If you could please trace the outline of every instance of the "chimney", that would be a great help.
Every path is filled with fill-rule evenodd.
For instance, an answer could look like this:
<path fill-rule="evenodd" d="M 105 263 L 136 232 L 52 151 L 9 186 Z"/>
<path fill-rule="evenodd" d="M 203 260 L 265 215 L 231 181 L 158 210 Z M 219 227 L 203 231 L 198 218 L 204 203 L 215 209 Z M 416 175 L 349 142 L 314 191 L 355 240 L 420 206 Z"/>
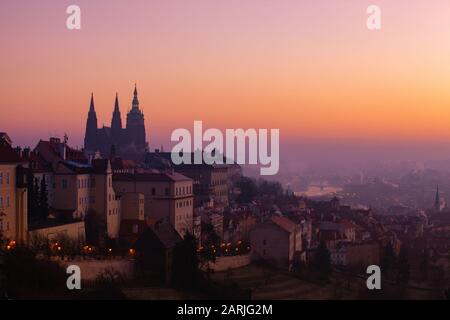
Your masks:
<path fill-rule="evenodd" d="M 60 139 L 56 137 L 50 137 L 50 143 L 52 144 L 56 144 L 60 143 Z"/>
<path fill-rule="evenodd" d="M 31 148 L 27 147 L 23 149 L 22 156 L 25 158 L 29 158 L 30 154 L 30 149 Z"/>
<path fill-rule="evenodd" d="M 15 149 L 16 152 L 19 157 L 22 157 L 22 150 L 20 146 L 17 146 Z"/>

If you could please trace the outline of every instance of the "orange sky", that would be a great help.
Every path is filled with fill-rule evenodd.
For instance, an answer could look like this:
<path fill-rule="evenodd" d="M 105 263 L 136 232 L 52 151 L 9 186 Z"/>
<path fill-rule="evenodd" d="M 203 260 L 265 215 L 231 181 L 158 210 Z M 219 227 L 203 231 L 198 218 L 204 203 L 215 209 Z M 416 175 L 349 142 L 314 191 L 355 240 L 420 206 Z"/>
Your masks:
<path fill-rule="evenodd" d="M 134 81 L 138 83 L 141 105 L 144 109 L 149 142 L 152 148 L 168 143 L 171 130 L 180 127 L 191 128 L 194 120 L 203 120 L 205 127 L 232 128 L 281 128 L 281 139 L 290 141 L 311 137 L 327 139 L 408 140 L 450 139 L 450 3 L 444 0 L 434 1 L 376 1 L 382 10 L 382 30 L 375 32 L 366 29 L 366 7 L 373 2 L 327 0 L 311 1 L 239 0 L 139 1 L 76 1 L 82 10 L 82 30 L 69 32 L 65 26 L 67 1 L 19 1 L 2 2 L 0 13 L 0 36 L 3 44 L 0 53 L 0 131 L 7 131 L 16 143 L 33 145 L 41 138 L 68 133 L 71 144 L 81 146 L 90 94 L 93 90 L 99 124 L 110 125 L 115 92 L 118 91 L 123 119 L 130 106 Z"/>

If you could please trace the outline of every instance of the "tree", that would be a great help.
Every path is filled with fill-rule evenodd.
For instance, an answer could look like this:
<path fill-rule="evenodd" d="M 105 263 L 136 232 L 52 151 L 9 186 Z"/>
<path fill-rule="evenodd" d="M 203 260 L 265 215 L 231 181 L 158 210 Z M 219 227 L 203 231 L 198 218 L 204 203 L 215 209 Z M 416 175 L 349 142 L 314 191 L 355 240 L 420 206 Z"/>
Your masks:
<path fill-rule="evenodd" d="M 194 236 L 187 232 L 183 240 L 175 245 L 173 256 L 173 275 L 172 279 L 175 286 L 180 287 L 184 289 L 192 289 L 195 285 L 197 280 L 199 263 L 196 250 L 196 240 Z"/>
<path fill-rule="evenodd" d="M 428 254 L 426 250 L 425 249 L 421 256 L 420 267 L 419 265 L 420 271 L 420 273 L 422 281 L 426 281 L 428 278 L 428 271 L 429 259 Z"/>
<path fill-rule="evenodd" d="M 242 176 L 236 184 L 239 189 L 240 189 L 240 193 L 237 198 L 236 201 L 239 203 L 248 203 L 254 200 L 258 192 L 258 189 L 254 180 L 250 178 Z"/>
<path fill-rule="evenodd" d="M 396 267 L 396 261 L 397 263 L 396 255 L 393 248 L 392 244 L 390 242 L 384 247 L 383 252 L 381 259 L 381 267 L 383 271 L 383 275 L 384 274 L 389 277 L 392 276 L 393 273 Z"/>
<path fill-rule="evenodd" d="M 403 285 L 407 285 L 409 281 L 410 275 L 410 266 L 408 258 L 408 249 L 407 247 L 404 243 L 401 247 L 398 259 L 397 283 Z"/>
<path fill-rule="evenodd" d="M 332 269 L 331 268 L 331 256 L 329 251 L 324 240 L 321 240 L 321 241 L 316 251 L 314 259 L 314 263 L 313 265 L 315 269 L 318 273 L 320 277 L 327 278 L 328 278 L 331 273 Z"/>
<path fill-rule="evenodd" d="M 261 194 L 276 196 L 282 196 L 284 193 L 282 186 L 279 182 L 275 182 L 269 181 L 262 179 L 260 179 L 258 185 L 258 193 Z"/>
<path fill-rule="evenodd" d="M 48 196 L 47 185 L 45 181 L 45 175 L 43 175 L 43 176 L 40 183 L 39 198 L 39 216 L 40 220 L 44 221 L 47 219 L 49 210 L 48 200 Z"/>
<path fill-rule="evenodd" d="M 39 208 L 38 201 L 37 191 L 38 189 L 37 184 L 31 170 L 28 170 L 27 175 L 27 187 L 28 209 L 28 218 L 30 222 L 34 222 L 36 220 L 38 213 L 38 206 Z"/>

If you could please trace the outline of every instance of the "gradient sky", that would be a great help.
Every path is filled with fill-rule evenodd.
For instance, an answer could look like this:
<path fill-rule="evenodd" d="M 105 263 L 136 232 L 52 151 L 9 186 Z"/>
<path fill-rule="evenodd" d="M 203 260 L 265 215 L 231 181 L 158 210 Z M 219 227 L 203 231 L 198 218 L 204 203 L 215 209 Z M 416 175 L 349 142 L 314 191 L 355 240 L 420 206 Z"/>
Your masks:
<path fill-rule="evenodd" d="M 0 0 L 0 131 L 8 132 L 16 144 L 35 146 L 38 139 L 68 133 L 70 145 L 81 146 L 90 96 L 93 90 L 99 125 L 110 125 L 115 92 L 118 91 L 123 120 L 131 104 L 133 84 L 137 82 L 142 106 L 146 117 L 147 137 L 152 148 L 168 143 L 172 129 L 183 127 L 192 128 L 193 120 L 203 120 L 206 127 L 231 128 L 280 128 L 283 141 L 293 143 L 304 140 L 377 142 L 414 141 L 450 141 L 450 2 L 446 0 L 429 1 L 423 0 L 406 1 L 322 0 L 308 1 L 292 0 L 76 0 L 68 1 Z M 366 9 L 369 4 L 378 4 L 382 10 L 382 30 L 374 32 L 366 29 Z M 66 30 L 66 7 L 71 4 L 80 5 L 82 12 L 82 28 L 79 32 Z"/>

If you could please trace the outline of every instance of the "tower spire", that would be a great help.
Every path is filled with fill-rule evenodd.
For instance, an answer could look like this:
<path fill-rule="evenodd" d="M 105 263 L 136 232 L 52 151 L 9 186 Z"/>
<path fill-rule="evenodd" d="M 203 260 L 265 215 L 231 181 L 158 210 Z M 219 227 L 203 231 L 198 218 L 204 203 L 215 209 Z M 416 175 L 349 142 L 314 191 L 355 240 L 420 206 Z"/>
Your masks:
<path fill-rule="evenodd" d="M 95 151 L 97 144 L 97 119 L 95 110 L 94 106 L 94 102 L 93 93 L 91 93 L 90 106 L 86 123 L 85 137 L 84 142 L 84 146 L 86 150 L 91 151 Z"/>
<path fill-rule="evenodd" d="M 118 112 L 120 111 L 119 108 L 118 95 L 117 91 L 116 94 L 115 101 L 114 112 Z"/>
<path fill-rule="evenodd" d="M 95 112 L 94 104 L 93 91 L 91 94 L 90 107 L 89 111 Z"/>
<path fill-rule="evenodd" d="M 436 211 L 440 211 L 440 200 L 439 191 L 439 187 L 437 184 L 435 199 L 434 207 Z"/>
<path fill-rule="evenodd" d="M 118 98 L 118 93 L 116 92 L 115 100 L 114 109 L 112 116 L 111 127 L 113 139 L 116 140 L 120 139 L 120 135 L 122 128 L 121 114 L 120 112 Z M 115 141 L 116 143 L 119 141 Z"/>
<path fill-rule="evenodd" d="M 138 95 L 137 86 L 135 82 L 134 94 L 132 103 L 132 111 L 139 111 L 139 104 Z"/>

